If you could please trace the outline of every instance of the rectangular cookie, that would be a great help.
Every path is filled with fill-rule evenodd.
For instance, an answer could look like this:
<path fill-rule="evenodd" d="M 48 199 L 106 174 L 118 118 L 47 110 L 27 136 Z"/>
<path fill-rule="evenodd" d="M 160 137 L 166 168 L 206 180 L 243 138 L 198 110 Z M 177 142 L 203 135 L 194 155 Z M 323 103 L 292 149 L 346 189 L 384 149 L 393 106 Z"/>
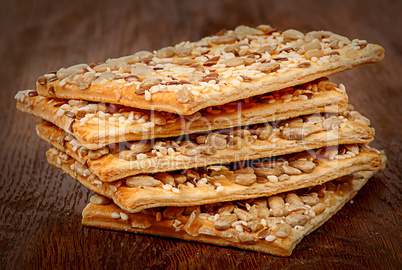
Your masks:
<path fill-rule="evenodd" d="M 82 225 L 126 232 L 130 232 L 175 238 L 223 246 L 228 246 L 280 256 L 290 256 L 293 250 L 303 237 L 315 230 L 335 214 L 353 197 L 376 171 L 363 171 L 317 186 L 311 189 L 305 189 L 284 193 L 274 196 L 242 201 L 237 201 L 200 206 L 180 207 L 162 207 L 149 209 L 135 214 L 125 212 L 106 198 L 97 194 L 93 196 L 83 211 Z"/>
<path fill-rule="evenodd" d="M 31 90 L 21 91 L 16 95 L 17 109 L 44 119 L 56 125 L 65 131 L 71 133 L 78 141 L 82 145 L 91 150 L 95 150 L 107 145 L 127 141 L 179 136 L 186 134 L 255 124 L 286 119 L 303 115 L 325 112 L 331 112 L 340 113 L 346 110 L 348 99 L 342 84 L 338 86 L 325 78 L 322 78 L 313 82 L 285 89 L 219 106 L 207 107 L 192 115 L 186 116 L 163 112 L 141 110 L 120 105 L 96 103 L 79 100 L 69 100 L 46 98 L 37 95 L 36 91 Z"/>
<path fill-rule="evenodd" d="M 306 116 L 302 118 L 289 119 L 285 121 L 267 123 L 253 126 L 249 128 L 238 128 L 234 130 L 220 130 L 206 134 L 192 134 L 186 137 L 173 138 L 169 140 L 157 139 L 149 141 L 129 142 L 119 148 L 112 148 L 108 146 L 99 150 L 89 150 L 82 146 L 72 137 L 49 122 L 40 122 L 37 126 L 38 135 L 58 149 L 65 152 L 82 163 L 86 163 L 91 171 L 103 181 L 109 182 L 137 174 L 170 171 L 204 166 L 219 163 L 224 163 L 283 155 L 331 145 L 361 143 L 370 143 L 374 138 L 374 130 L 368 126 L 369 120 L 356 111 L 346 113 L 346 117 L 329 114 Z"/>
<path fill-rule="evenodd" d="M 193 114 L 203 108 L 220 105 L 301 84 L 348 69 L 360 64 L 381 61 L 384 56 L 384 50 L 381 46 L 367 43 L 367 41 L 355 39 L 351 41 L 347 38 L 327 31 L 313 31 L 305 34 L 293 29 L 279 31 L 268 26 L 262 25 L 255 28 L 240 26 L 233 30 L 206 37 L 196 42 L 182 42 L 172 47 L 168 47 L 152 52 L 141 51 L 133 55 L 108 60 L 104 63 L 94 64 L 80 64 L 47 73 L 37 79 L 37 91 L 41 96 L 69 99 L 80 99 L 124 105 L 137 108 L 170 112 L 185 115 Z"/>
<path fill-rule="evenodd" d="M 269 159 L 256 160 L 246 163 L 239 163 L 224 165 L 214 165 L 204 168 L 200 168 L 183 171 L 165 172 L 153 174 L 143 174 L 112 182 L 102 182 L 83 165 L 66 154 L 54 148 L 50 149 L 46 154 L 49 163 L 61 169 L 90 189 L 99 194 L 112 198 L 115 203 L 125 211 L 134 213 L 149 208 L 165 206 L 188 206 L 254 198 L 271 195 L 292 190 L 318 185 L 355 172 L 365 170 L 377 170 L 383 166 L 382 160 L 383 156 L 379 151 L 367 146 L 348 145 L 346 146 L 333 146 L 313 151 L 302 152 L 297 154 Z"/>

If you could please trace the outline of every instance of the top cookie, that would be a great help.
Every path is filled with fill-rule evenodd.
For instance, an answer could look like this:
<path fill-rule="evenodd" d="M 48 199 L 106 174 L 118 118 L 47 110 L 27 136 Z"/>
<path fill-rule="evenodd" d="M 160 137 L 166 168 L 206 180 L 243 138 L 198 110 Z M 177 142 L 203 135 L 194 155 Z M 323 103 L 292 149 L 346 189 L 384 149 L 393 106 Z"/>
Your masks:
<path fill-rule="evenodd" d="M 50 72 L 38 78 L 37 91 L 42 96 L 77 99 L 119 104 L 149 110 L 151 109 L 189 115 L 205 107 L 219 105 L 300 84 L 347 69 L 360 64 L 381 61 L 384 56 L 384 50 L 380 45 L 370 44 L 363 40 L 354 40 L 326 31 L 314 31 L 304 34 L 296 30 L 290 29 L 282 32 L 265 25 L 255 28 L 240 26 L 233 30 L 222 32 L 215 35 L 206 37 L 196 42 L 182 42 L 172 47 L 168 47 L 152 52 L 141 51 L 129 56 L 108 60 L 104 63 L 94 64 L 80 64 Z"/>

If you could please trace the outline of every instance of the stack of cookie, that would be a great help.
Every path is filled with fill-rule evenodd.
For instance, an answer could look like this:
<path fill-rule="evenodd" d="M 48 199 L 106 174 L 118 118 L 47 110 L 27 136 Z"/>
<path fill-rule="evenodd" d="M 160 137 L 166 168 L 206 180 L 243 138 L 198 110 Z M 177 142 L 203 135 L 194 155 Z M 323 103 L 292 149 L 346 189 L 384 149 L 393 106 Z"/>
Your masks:
<path fill-rule="evenodd" d="M 326 31 L 315 31 L 304 34 L 296 30 L 279 31 L 266 25 L 255 28 L 240 26 L 232 31 L 224 31 L 196 42 L 184 42 L 152 52 L 146 51 L 96 64 L 81 64 L 47 73 L 38 79 L 36 90 L 21 91 L 16 95 L 18 109 L 44 119 L 37 124 L 37 134 L 53 146 L 46 154 L 49 162 L 97 193 L 83 212 L 83 225 L 165 236 L 235 247 L 284 256 L 289 255 L 301 238 L 322 224 L 351 199 L 372 175 L 384 166 L 384 155 L 367 145 L 374 139 L 374 130 L 369 127 L 370 121 L 349 105 L 344 85 L 331 82 L 326 76 L 361 64 L 383 60 L 384 49 L 361 40 L 354 40 Z"/>

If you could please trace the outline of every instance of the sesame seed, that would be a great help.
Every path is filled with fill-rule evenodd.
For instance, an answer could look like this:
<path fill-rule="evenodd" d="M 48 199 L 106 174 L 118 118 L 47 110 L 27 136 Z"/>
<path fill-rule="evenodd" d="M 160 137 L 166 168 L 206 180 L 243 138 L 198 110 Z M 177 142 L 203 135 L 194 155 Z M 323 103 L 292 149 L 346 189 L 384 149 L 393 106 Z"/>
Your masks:
<path fill-rule="evenodd" d="M 86 169 L 85 169 L 83 173 L 83 176 L 87 176 L 91 174 L 90 170 Z"/>
<path fill-rule="evenodd" d="M 120 214 L 117 212 L 112 212 L 111 215 L 112 218 L 116 219 L 120 218 Z"/>
<path fill-rule="evenodd" d="M 136 160 L 142 160 L 147 158 L 147 156 L 148 155 L 144 154 L 140 153 L 142 154 L 137 154 L 136 158 L 138 159 Z"/>
<path fill-rule="evenodd" d="M 241 225 L 236 225 L 235 228 L 237 231 L 242 232 L 243 232 L 243 226 Z"/>
<path fill-rule="evenodd" d="M 66 79 L 64 79 L 59 82 L 59 86 L 64 86 L 66 83 Z"/>
<path fill-rule="evenodd" d="M 159 148 L 159 152 L 163 154 L 163 155 L 167 155 L 168 154 L 168 150 L 164 147 L 163 146 Z"/>
<path fill-rule="evenodd" d="M 150 101 L 152 98 L 151 94 L 147 89 L 145 92 L 145 99 L 148 101 Z"/>
<path fill-rule="evenodd" d="M 120 217 L 121 219 L 126 221 L 127 219 L 128 221 L 129 216 L 125 213 L 121 212 L 120 215 Z"/>
<path fill-rule="evenodd" d="M 294 228 L 294 229 L 302 231 L 303 229 L 304 231 L 304 227 L 299 225 L 296 225 Z"/>
<path fill-rule="evenodd" d="M 60 117 L 64 115 L 65 111 L 60 108 L 57 112 L 56 115 L 58 117 Z"/>
<path fill-rule="evenodd" d="M 189 187 L 194 188 L 194 184 L 193 184 L 190 182 L 186 182 L 186 185 Z"/>
<path fill-rule="evenodd" d="M 102 182 L 99 180 L 94 180 L 94 184 L 98 185 L 102 185 Z"/>
<path fill-rule="evenodd" d="M 289 98 L 287 99 L 286 99 L 282 102 L 286 103 L 291 101 L 292 99 L 293 98 Z"/>
<path fill-rule="evenodd" d="M 220 192 L 224 190 L 224 187 L 222 186 L 218 186 L 216 190 L 218 191 L 216 192 Z"/>
<path fill-rule="evenodd" d="M 168 148 L 167 150 L 168 154 L 173 156 L 174 154 L 175 156 L 175 152 L 173 148 Z"/>
<path fill-rule="evenodd" d="M 268 175 L 267 178 L 270 182 L 275 182 L 273 183 L 278 182 L 278 177 L 274 175 Z"/>
<path fill-rule="evenodd" d="M 180 192 L 181 191 L 177 188 L 174 187 L 170 190 L 174 193 L 179 194 Z"/>
<path fill-rule="evenodd" d="M 297 97 L 301 100 L 307 100 L 308 98 L 308 96 L 304 95 L 300 95 Z"/>
<path fill-rule="evenodd" d="M 264 239 L 268 242 L 273 242 L 277 237 L 273 235 L 269 235 Z"/>
<path fill-rule="evenodd" d="M 162 220 L 162 213 L 161 212 L 157 212 L 156 217 L 156 221 L 158 222 Z"/>

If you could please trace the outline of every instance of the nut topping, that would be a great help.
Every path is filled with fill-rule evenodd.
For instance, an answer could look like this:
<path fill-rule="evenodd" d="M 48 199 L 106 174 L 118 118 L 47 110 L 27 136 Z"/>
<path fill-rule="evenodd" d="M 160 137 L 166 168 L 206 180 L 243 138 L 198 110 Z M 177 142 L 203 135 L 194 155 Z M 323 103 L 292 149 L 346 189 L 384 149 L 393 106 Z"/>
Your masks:
<path fill-rule="evenodd" d="M 264 229 L 258 233 L 257 238 L 261 240 L 265 239 L 269 234 L 271 230 L 270 228 L 266 228 Z"/>
<path fill-rule="evenodd" d="M 313 124 L 305 123 L 292 123 L 289 127 L 285 127 L 281 130 L 281 134 L 284 139 L 293 140 L 300 140 L 314 133 L 321 131 L 321 128 Z"/>
<path fill-rule="evenodd" d="M 129 187 L 133 188 L 148 187 L 155 187 L 162 186 L 162 182 L 157 180 L 150 176 L 146 175 L 135 175 L 137 176 L 133 176 L 126 178 L 126 186 Z"/>
<path fill-rule="evenodd" d="M 238 208 L 234 208 L 234 210 L 233 210 L 235 215 L 241 220 L 246 221 L 246 222 L 252 220 L 253 216 L 249 213 L 246 211 L 242 210 Z"/>
<path fill-rule="evenodd" d="M 225 230 L 231 227 L 231 226 L 237 219 L 237 215 L 233 214 L 229 214 L 221 216 L 214 222 L 214 225 L 215 229 L 220 230 Z"/>
<path fill-rule="evenodd" d="M 335 116 L 331 116 L 323 121 L 322 126 L 323 124 L 323 129 L 327 131 L 330 130 L 337 129 L 339 128 L 342 121 L 338 119 L 339 118 Z"/>
<path fill-rule="evenodd" d="M 223 60 L 223 65 L 224 64 L 228 67 L 234 67 L 242 65 L 245 65 L 246 63 L 246 62 L 245 58 L 237 57 L 232 57 L 234 58 L 230 58 L 224 61 Z"/>
<path fill-rule="evenodd" d="M 185 209 L 184 207 L 167 207 L 162 213 L 163 218 L 166 219 L 174 219 L 178 217 L 178 216 L 182 214 Z"/>
<path fill-rule="evenodd" d="M 297 67 L 302 68 L 306 68 L 311 66 L 310 62 L 303 62 L 299 64 L 298 63 Z"/>
<path fill-rule="evenodd" d="M 285 174 L 292 175 L 297 175 L 302 173 L 301 170 L 298 169 L 291 166 L 284 165 L 283 168 Z"/>
<path fill-rule="evenodd" d="M 227 144 L 229 148 L 232 148 L 238 150 L 242 148 L 244 144 L 241 138 L 239 137 L 229 137 L 228 142 L 228 144 Z"/>
<path fill-rule="evenodd" d="M 314 57 L 319 58 L 323 56 L 323 51 L 320 49 L 312 49 L 314 50 L 310 50 L 305 53 L 305 58 L 310 60 Z"/>
<path fill-rule="evenodd" d="M 174 47 L 165 47 L 167 48 L 163 48 L 159 50 L 156 54 L 157 57 L 162 58 L 168 58 L 173 57 L 176 53 Z"/>
<path fill-rule="evenodd" d="M 37 81 L 40 85 L 45 85 L 47 82 L 47 78 L 44 76 L 40 76 Z"/>
<path fill-rule="evenodd" d="M 316 165 L 314 162 L 305 160 L 298 160 L 290 162 L 290 166 L 294 167 L 304 172 L 309 173 L 313 171 L 315 169 Z"/>
<path fill-rule="evenodd" d="M 62 80 L 63 79 L 69 77 L 69 76 L 82 73 L 88 66 L 87 64 L 80 64 L 72 66 L 71 66 L 67 68 L 62 68 L 58 70 L 56 74 L 58 79 Z"/>
<path fill-rule="evenodd" d="M 92 204 L 99 205 L 106 205 L 111 203 L 112 201 L 112 200 L 104 196 L 98 194 L 94 194 L 90 199 L 90 201 Z"/>
<path fill-rule="evenodd" d="M 270 62 L 268 63 L 262 63 L 256 67 L 256 71 L 257 70 L 264 73 L 269 73 L 279 68 L 280 68 L 280 64 L 276 62 Z"/>
<path fill-rule="evenodd" d="M 256 134 L 257 134 L 259 139 L 262 140 L 266 140 L 270 137 L 273 132 L 273 130 L 272 126 L 268 125 L 265 126 L 256 130 Z"/>
<path fill-rule="evenodd" d="M 287 30 L 282 33 L 283 37 L 289 39 L 293 40 L 298 39 L 302 39 L 304 38 L 304 34 L 301 32 L 297 30 L 291 29 L 289 29 Z"/>
<path fill-rule="evenodd" d="M 150 67 L 145 64 L 141 63 L 136 63 L 131 69 L 131 74 L 140 77 L 150 77 L 154 72 L 154 70 Z"/>
<path fill-rule="evenodd" d="M 84 90 L 88 88 L 95 79 L 96 77 L 94 73 L 88 72 L 79 77 L 76 83 L 77 87 L 81 90 Z"/>
<path fill-rule="evenodd" d="M 280 224 L 278 224 L 274 230 L 274 235 L 278 237 L 284 238 L 288 236 L 289 236 L 292 231 L 292 227 L 288 224 L 284 223 Z"/>
<path fill-rule="evenodd" d="M 164 172 L 159 172 L 154 175 L 154 178 L 160 181 L 164 184 L 168 184 L 172 186 L 175 186 L 175 178 L 168 173 Z"/>
<path fill-rule="evenodd" d="M 161 79 L 155 78 L 145 78 L 147 79 L 143 80 L 140 87 L 142 88 L 140 89 L 146 89 L 146 90 L 151 88 L 153 86 L 160 84 L 162 82 Z"/>
<path fill-rule="evenodd" d="M 205 144 L 211 145 L 215 147 L 219 150 L 227 148 L 226 147 L 226 140 L 224 135 L 217 133 L 209 133 L 206 139 Z"/>
<path fill-rule="evenodd" d="M 193 94 L 187 89 L 188 88 L 184 86 L 176 92 L 176 99 L 179 103 L 184 104 L 186 104 L 191 102 L 195 99 L 194 98 Z"/>
<path fill-rule="evenodd" d="M 176 49 L 176 53 L 179 57 L 183 57 L 191 55 L 192 49 L 188 47 L 183 47 Z"/>
<path fill-rule="evenodd" d="M 326 207 L 327 206 L 323 203 L 318 203 L 311 208 L 311 210 L 316 214 L 314 215 L 318 215 L 325 211 Z"/>
<path fill-rule="evenodd" d="M 279 196 L 272 196 L 268 198 L 268 203 L 272 210 L 272 214 L 276 217 L 279 217 L 286 216 L 288 212 L 285 207 L 285 204 L 283 198 Z"/>
<path fill-rule="evenodd" d="M 237 27 L 236 28 L 234 31 L 235 35 L 240 39 L 242 39 L 246 37 L 247 36 L 256 35 L 260 35 L 264 34 L 264 32 L 260 30 L 246 26 L 242 25 L 241 25 Z"/>
<path fill-rule="evenodd" d="M 266 45 L 262 47 L 261 46 L 258 50 L 257 48 L 257 52 L 262 53 L 260 54 L 267 53 L 271 54 L 275 53 L 276 49 L 277 49 L 277 45 Z"/>
<path fill-rule="evenodd" d="M 96 150 L 90 150 L 88 153 L 88 157 L 93 160 L 97 159 L 109 153 L 109 148 L 107 147 L 103 147 L 103 148 Z"/>
<path fill-rule="evenodd" d="M 257 178 L 257 176 L 253 173 L 249 173 L 251 174 L 239 174 L 235 175 L 235 179 L 234 181 L 235 183 L 240 185 L 249 186 L 256 182 Z"/>
<path fill-rule="evenodd" d="M 306 42 L 311 42 L 316 39 L 316 40 L 321 41 L 322 39 L 322 32 L 320 31 L 312 31 L 308 33 L 307 33 L 304 38 Z"/>
<path fill-rule="evenodd" d="M 212 43 L 219 44 L 230 44 L 235 42 L 239 39 L 235 36 L 225 35 L 221 36 L 214 37 L 211 41 Z"/>

